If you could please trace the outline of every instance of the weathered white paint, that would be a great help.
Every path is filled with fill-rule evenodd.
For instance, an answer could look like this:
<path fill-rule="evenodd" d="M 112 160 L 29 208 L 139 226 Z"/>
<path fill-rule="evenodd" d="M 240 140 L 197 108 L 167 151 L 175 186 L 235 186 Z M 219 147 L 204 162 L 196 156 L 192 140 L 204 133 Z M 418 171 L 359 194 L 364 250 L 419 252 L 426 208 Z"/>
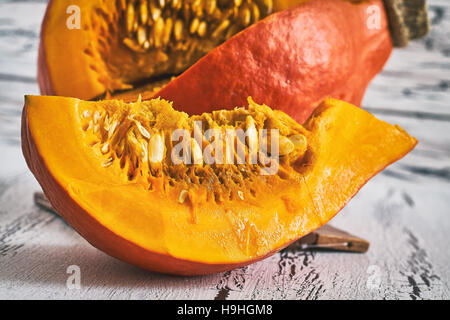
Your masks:
<path fill-rule="evenodd" d="M 45 1 L 0 1 L 0 277 L 0 298 L 125 299 L 212 299 L 216 298 L 239 299 L 421 299 L 450 297 L 450 256 L 449 252 L 450 208 L 450 6 L 447 0 L 431 0 L 430 7 L 433 22 L 433 30 L 427 39 L 413 43 L 408 48 L 395 51 L 385 69 L 370 86 L 364 104 L 370 111 L 387 121 L 401 125 L 420 140 L 419 146 L 409 155 L 371 180 L 340 214 L 332 221 L 332 225 L 371 240 L 371 247 L 367 255 L 325 252 L 284 251 L 254 265 L 222 274 L 192 278 L 172 277 L 147 272 L 115 260 L 92 247 L 61 220 L 50 213 L 37 209 L 32 202 L 32 194 L 40 188 L 27 169 L 20 150 L 20 116 L 24 94 L 39 94 L 36 82 L 36 62 L 40 21 L 45 9 Z M 66 286 L 67 268 L 72 265 L 80 266 L 81 273 L 81 290 L 69 290 Z M 374 286 L 374 277 L 380 275 L 380 287 Z"/>

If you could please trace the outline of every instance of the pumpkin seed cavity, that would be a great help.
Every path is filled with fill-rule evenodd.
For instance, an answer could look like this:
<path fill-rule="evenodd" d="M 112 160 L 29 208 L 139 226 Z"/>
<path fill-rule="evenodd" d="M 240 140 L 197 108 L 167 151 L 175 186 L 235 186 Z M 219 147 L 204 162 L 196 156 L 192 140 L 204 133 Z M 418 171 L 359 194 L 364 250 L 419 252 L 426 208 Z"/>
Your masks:
<path fill-rule="evenodd" d="M 123 26 L 126 31 L 122 41 L 130 50 L 138 52 L 145 52 L 156 49 L 189 51 L 192 44 L 201 46 L 212 40 L 216 46 L 236 33 L 268 15 L 272 12 L 273 0 L 174 0 L 170 1 L 162 0 L 130 0 L 122 2 L 123 20 Z M 203 44 L 201 38 L 209 38 Z M 209 44 L 204 46 L 205 50 L 213 44 Z"/>
<path fill-rule="evenodd" d="M 146 86 L 145 91 L 156 92 L 173 77 L 179 75 L 203 56 L 237 33 L 272 13 L 273 0 L 115 0 L 116 13 L 110 12 L 100 7 L 93 11 L 93 15 L 83 30 L 94 33 L 83 51 L 91 61 L 90 68 L 98 74 L 98 81 L 107 88 L 107 95 L 113 95 Z"/>
<path fill-rule="evenodd" d="M 269 162 L 259 161 L 255 164 L 250 162 L 251 151 L 257 152 L 261 160 L 264 156 L 270 158 L 270 129 L 278 129 L 279 137 L 276 179 L 285 179 L 298 170 L 307 151 L 307 130 L 283 113 L 255 103 L 249 97 L 249 107 L 230 110 L 221 110 L 189 117 L 186 113 L 175 111 L 169 102 L 159 99 L 126 103 L 120 100 L 107 100 L 88 104 L 88 108 L 80 111 L 81 129 L 85 131 L 87 144 L 100 156 L 100 165 L 105 168 L 115 167 L 126 174 L 128 181 L 143 181 L 150 191 L 158 185 L 165 188 L 176 187 L 182 190 L 188 190 L 194 186 L 205 186 L 208 192 L 215 201 L 222 201 L 226 198 L 244 199 L 248 196 L 241 190 L 248 190 L 249 195 L 254 196 L 254 191 L 250 192 L 252 182 L 262 178 L 261 169 L 270 166 Z M 204 134 L 209 128 L 222 131 L 224 156 L 220 164 L 206 164 L 203 158 L 203 152 L 214 142 Z M 178 129 L 185 129 L 189 134 L 189 150 L 190 162 L 174 163 L 171 155 L 175 147 L 183 140 L 173 141 L 173 132 Z M 247 136 L 234 136 L 232 141 L 226 139 L 225 130 L 243 129 Z M 258 141 L 260 129 L 266 129 L 268 133 L 267 144 Z M 184 192 L 180 196 L 180 203 L 184 202 L 188 194 Z M 242 148 L 245 159 L 240 158 L 239 148 Z M 227 150 L 234 151 L 227 154 Z M 200 131 L 200 139 L 197 138 Z"/>

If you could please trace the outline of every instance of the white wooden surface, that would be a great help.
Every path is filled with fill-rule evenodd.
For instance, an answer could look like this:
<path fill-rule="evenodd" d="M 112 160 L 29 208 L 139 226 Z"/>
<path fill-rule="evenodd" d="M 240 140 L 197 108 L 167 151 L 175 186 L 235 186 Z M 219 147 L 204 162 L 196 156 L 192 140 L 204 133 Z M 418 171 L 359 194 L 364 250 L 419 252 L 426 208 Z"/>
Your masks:
<path fill-rule="evenodd" d="M 36 63 L 40 22 L 46 5 L 46 1 L 0 1 L 0 298 L 126 299 L 411 299 L 450 298 L 450 160 L 450 3 L 446 0 L 429 0 L 434 29 L 428 38 L 411 44 L 408 48 L 395 51 L 385 69 L 370 86 L 363 104 L 367 109 L 388 122 L 399 124 L 420 140 L 420 144 L 411 154 L 370 181 L 342 212 L 332 221 L 332 225 L 369 239 L 372 247 L 367 254 L 351 254 L 326 252 L 284 251 L 256 264 L 226 273 L 202 277 L 187 278 L 166 276 L 147 272 L 113 259 L 92 247 L 60 219 L 35 207 L 32 201 L 33 192 L 39 190 L 39 186 L 27 169 L 20 150 L 20 117 L 24 94 L 37 94 L 36 75 Z M 81 271 L 81 289 L 70 289 L 65 285 L 69 275 L 65 272 L 70 265 L 78 265 Z"/>

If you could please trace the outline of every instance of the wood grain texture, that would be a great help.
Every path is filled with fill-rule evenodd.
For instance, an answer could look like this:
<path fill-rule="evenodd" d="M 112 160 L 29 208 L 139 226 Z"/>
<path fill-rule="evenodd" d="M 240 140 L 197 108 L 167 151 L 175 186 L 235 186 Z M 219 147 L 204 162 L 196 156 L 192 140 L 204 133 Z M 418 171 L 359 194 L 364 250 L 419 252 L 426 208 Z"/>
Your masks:
<path fill-rule="evenodd" d="M 365 108 L 384 120 L 401 125 L 421 142 L 410 155 L 388 168 L 368 183 L 340 214 L 332 221 L 332 225 L 367 239 L 371 242 L 370 250 L 364 254 L 305 251 L 288 249 L 265 260 L 247 267 L 216 275 L 188 278 L 166 276 L 147 272 L 125 264 L 100 252 L 91 246 L 62 221 L 51 214 L 33 205 L 33 193 L 41 189 L 27 169 L 20 150 L 20 116 L 24 94 L 38 94 L 36 79 L 36 60 L 40 22 L 46 6 L 46 1 L 2 1 L 0 5 L 0 287 L 0 298 L 97 299 L 392 299 L 423 299 L 450 298 L 450 241 L 448 235 L 450 227 L 450 3 L 446 0 L 429 0 L 432 28 L 428 37 L 394 53 L 383 72 L 372 82 L 364 101 Z M 67 289 L 67 268 L 71 265 L 78 265 L 81 271 L 81 289 Z"/>

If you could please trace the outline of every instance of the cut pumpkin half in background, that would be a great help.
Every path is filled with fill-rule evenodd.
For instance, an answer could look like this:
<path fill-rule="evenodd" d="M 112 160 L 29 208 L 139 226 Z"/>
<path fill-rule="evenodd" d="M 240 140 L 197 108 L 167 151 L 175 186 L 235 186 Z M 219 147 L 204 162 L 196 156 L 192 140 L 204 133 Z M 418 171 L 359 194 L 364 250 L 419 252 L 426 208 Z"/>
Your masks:
<path fill-rule="evenodd" d="M 104 1 L 100 0 L 54 0 L 49 3 L 42 26 L 39 56 L 38 78 L 42 94 L 74 97 L 87 100 L 108 97 L 136 101 L 140 94 L 144 100 L 159 97 L 173 101 L 175 109 L 194 114 L 245 104 L 248 96 L 274 106 L 288 114 L 302 124 L 325 97 L 334 97 L 360 106 L 365 91 L 372 78 L 380 72 L 393 50 L 389 24 L 382 0 L 358 1 L 336 0 L 179 0 L 175 1 L 141 0 Z M 81 16 L 79 28 L 67 26 L 68 21 L 74 23 L 66 10 L 72 6 L 78 6 Z M 377 28 L 370 28 L 366 22 L 376 16 Z"/>

